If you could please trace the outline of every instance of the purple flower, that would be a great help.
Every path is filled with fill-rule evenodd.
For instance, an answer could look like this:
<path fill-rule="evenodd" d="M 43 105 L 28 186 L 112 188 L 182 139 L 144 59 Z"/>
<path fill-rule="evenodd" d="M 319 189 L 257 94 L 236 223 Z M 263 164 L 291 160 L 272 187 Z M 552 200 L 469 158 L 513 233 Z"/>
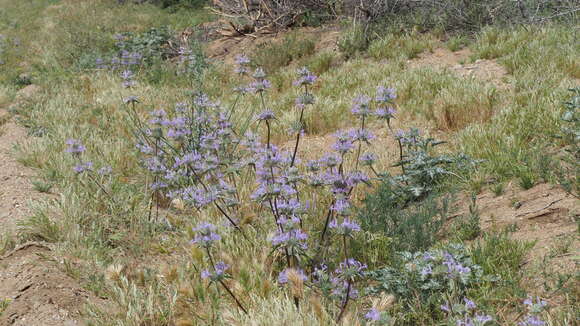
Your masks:
<path fill-rule="evenodd" d="M 340 278 L 344 280 L 353 279 L 354 277 L 361 276 L 364 271 L 367 267 L 367 265 L 360 262 L 352 258 L 349 258 L 344 261 L 340 263 L 338 268 L 334 271 Z"/>
<path fill-rule="evenodd" d="M 96 172 L 100 175 L 103 176 L 108 175 L 112 173 L 112 168 L 110 166 L 106 166 L 101 168 Z"/>
<path fill-rule="evenodd" d="M 250 64 L 250 60 L 247 56 L 243 55 L 237 55 L 235 58 L 235 63 L 239 65 L 248 65 Z"/>
<path fill-rule="evenodd" d="M 344 132 L 345 131 L 341 131 L 335 134 L 337 141 L 332 145 L 332 149 L 342 154 L 343 155 L 353 149 L 354 145 L 352 140 L 349 134 Z"/>
<path fill-rule="evenodd" d="M 441 310 L 446 311 L 444 312 L 450 313 L 451 311 L 451 310 L 448 304 L 444 304 L 440 306 Z"/>
<path fill-rule="evenodd" d="M 352 106 L 351 111 L 354 115 L 364 117 L 369 115 L 372 113 L 370 109 L 370 103 L 371 99 L 369 96 L 363 95 L 359 95 L 354 99 L 353 104 L 353 108 Z"/>
<path fill-rule="evenodd" d="M 252 76 L 254 78 L 259 81 L 263 80 L 266 76 L 266 75 L 265 71 L 261 68 L 257 68 Z"/>
<path fill-rule="evenodd" d="M 368 143 L 376 137 L 372 134 L 372 132 L 367 129 L 353 129 L 349 131 L 349 135 L 353 142 L 354 141 L 359 141 L 363 142 Z"/>
<path fill-rule="evenodd" d="M 346 236 L 351 236 L 355 232 L 359 232 L 361 229 L 359 225 L 355 222 L 350 220 L 349 218 L 345 218 L 341 224 L 338 224 L 336 220 L 333 220 L 329 225 L 330 228 L 336 229 L 338 234 Z"/>
<path fill-rule="evenodd" d="M 65 152 L 70 153 L 74 155 L 78 155 L 86 150 L 86 148 L 79 140 L 75 139 L 68 139 L 66 142 L 67 147 L 65 151 Z"/>
<path fill-rule="evenodd" d="M 307 249 L 306 241 L 309 236 L 300 229 L 295 229 L 285 232 L 279 231 L 272 237 L 270 241 L 271 241 L 273 246 L 277 246 L 291 248 L 295 248 L 305 250 Z"/>
<path fill-rule="evenodd" d="M 297 75 L 298 73 L 299 79 L 295 81 L 294 80 L 293 86 L 311 85 L 315 83 L 318 77 L 314 75 L 305 67 L 304 67 L 297 70 Z"/>
<path fill-rule="evenodd" d="M 221 240 L 221 236 L 213 231 L 217 230 L 216 229 L 215 225 L 207 222 L 200 222 L 198 226 L 192 229 L 197 235 L 191 242 L 191 243 L 199 245 L 200 247 L 207 248 L 212 247 L 213 243 Z"/>
<path fill-rule="evenodd" d="M 204 279 L 209 279 L 212 281 L 218 281 L 224 278 L 225 274 L 225 272 L 229 267 L 230 266 L 225 263 L 221 261 L 217 263 L 216 262 L 214 270 L 213 271 L 207 270 L 202 271 L 200 276 Z"/>
<path fill-rule="evenodd" d="M 321 164 L 329 168 L 335 167 L 341 164 L 342 162 L 342 158 L 338 155 L 334 153 L 328 153 L 324 155 L 320 161 Z"/>
<path fill-rule="evenodd" d="M 264 79 L 262 80 L 258 80 L 250 84 L 247 89 L 251 92 L 254 93 L 258 93 L 262 92 L 271 87 L 271 84 L 269 80 Z"/>
<path fill-rule="evenodd" d="M 524 326 L 544 326 L 546 323 L 537 316 L 533 315 L 528 315 L 525 320 L 519 323 L 519 325 Z"/>
<path fill-rule="evenodd" d="M 331 209 L 340 215 L 347 215 L 348 213 L 349 208 L 351 207 L 349 202 L 345 199 L 337 199 L 332 206 Z"/>
<path fill-rule="evenodd" d="M 372 308 L 364 315 L 365 319 L 369 320 L 370 321 L 379 321 L 381 317 L 381 315 L 379 311 L 375 308 Z"/>
<path fill-rule="evenodd" d="M 378 86 L 377 88 L 375 101 L 382 103 L 387 103 L 391 102 L 397 98 L 396 91 L 394 88 L 386 88 L 382 86 Z"/>
<path fill-rule="evenodd" d="M 298 108 L 302 108 L 306 106 L 306 105 L 310 105 L 315 103 L 315 99 L 313 95 L 311 94 L 302 94 L 296 98 L 295 103 Z"/>
<path fill-rule="evenodd" d="M 130 70 L 125 70 L 121 72 L 121 78 L 125 80 L 130 80 L 134 77 L 134 73 Z"/>
<path fill-rule="evenodd" d="M 528 296 L 528 298 L 524 300 L 523 304 L 531 307 L 535 305 L 540 308 L 547 306 L 547 302 L 543 300 L 539 297 L 536 297 L 536 302 L 534 302 L 534 298 L 530 296 Z"/>
<path fill-rule="evenodd" d="M 280 284 L 284 284 L 288 283 L 289 279 L 288 278 L 288 272 L 292 269 L 288 268 L 280 272 L 278 276 L 278 281 Z M 302 281 L 306 281 L 307 279 L 305 272 L 301 269 L 296 270 L 296 271 L 299 277 Z"/>
<path fill-rule="evenodd" d="M 478 314 L 475 316 L 475 320 L 482 325 L 483 325 L 488 322 L 492 321 L 494 319 L 490 316 L 488 315 L 484 315 Z"/>
<path fill-rule="evenodd" d="M 380 119 L 389 119 L 393 118 L 397 111 L 394 108 L 390 107 L 379 107 L 374 111 L 374 115 Z"/>
<path fill-rule="evenodd" d="M 126 104 L 130 104 L 139 103 L 138 97 L 136 96 L 128 96 L 128 97 L 123 99 L 123 102 Z"/>
<path fill-rule="evenodd" d="M 93 163 L 89 161 L 90 162 L 82 162 L 76 165 L 73 169 L 77 174 L 80 174 L 89 171 L 91 171 L 93 167 Z"/>
<path fill-rule="evenodd" d="M 372 153 L 365 153 L 360 156 L 359 161 L 365 166 L 370 166 L 374 164 L 376 162 L 377 158 L 376 154 Z"/>
<path fill-rule="evenodd" d="M 273 111 L 269 109 L 266 109 L 258 114 L 257 119 L 261 121 L 266 121 L 270 120 L 275 119 L 275 115 Z"/>
<path fill-rule="evenodd" d="M 429 275 L 431 275 L 433 271 L 432 272 L 432 267 L 428 265 L 428 266 L 425 267 L 421 270 L 420 275 L 424 278 Z"/>
<path fill-rule="evenodd" d="M 471 310 L 476 308 L 476 304 L 471 300 L 467 298 L 464 298 L 465 306 L 466 309 Z"/>

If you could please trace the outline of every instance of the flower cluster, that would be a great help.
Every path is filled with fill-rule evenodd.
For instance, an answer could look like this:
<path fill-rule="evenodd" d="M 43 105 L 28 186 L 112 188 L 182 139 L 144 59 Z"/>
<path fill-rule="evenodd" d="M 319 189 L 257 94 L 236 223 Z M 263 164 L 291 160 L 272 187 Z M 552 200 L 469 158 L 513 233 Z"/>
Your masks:
<path fill-rule="evenodd" d="M 543 326 L 547 323 L 541 319 L 540 314 L 544 311 L 548 304 L 546 301 L 538 297 L 534 298 L 530 296 L 522 302 L 528 308 L 528 314 L 524 318 L 518 325 L 523 326 Z"/>
<path fill-rule="evenodd" d="M 455 325 L 460 326 L 483 326 L 493 321 L 493 319 L 491 316 L 478 312 L 476 312 L 477 306 L 473 301 L 467 298 L 463 298 L 463 302 L 454 304 L 447 303 L 441 306 L 441 310 L 448 314 L 450 319 L 455 322 Z"/>

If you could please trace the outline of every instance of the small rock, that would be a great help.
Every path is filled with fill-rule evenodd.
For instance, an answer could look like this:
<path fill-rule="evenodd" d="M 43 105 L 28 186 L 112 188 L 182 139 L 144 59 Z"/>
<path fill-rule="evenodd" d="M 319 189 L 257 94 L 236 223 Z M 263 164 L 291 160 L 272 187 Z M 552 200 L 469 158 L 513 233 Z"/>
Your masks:
<path fill-rule="evenodd" d="M 30 98 L 36 94 L 41 90 L 41 87 L 37 85 L 32 84 L 20 89 L 17 93 L 17 97 L 23 98 L 26 99 Z"/>

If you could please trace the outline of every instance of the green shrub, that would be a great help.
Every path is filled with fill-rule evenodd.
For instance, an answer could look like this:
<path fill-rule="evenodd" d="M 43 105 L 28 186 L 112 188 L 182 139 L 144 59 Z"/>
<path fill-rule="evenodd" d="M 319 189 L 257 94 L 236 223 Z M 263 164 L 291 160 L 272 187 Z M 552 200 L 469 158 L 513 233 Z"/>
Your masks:
<path fill-rule="evenodd" d="M 348 59 L 353 57 L 360 53 L 366 51 L 369 45 L 369 41 L 364 28 L 359 26 L 353 26 L 346 31 L 338 41 L 338 47 L 341 53 Z"/>
<path fill-rule="evenodd" d="M 383 38 L 373 41 L 368 48 L 368 52 L 370 56 L 377 60 L 384 59 L 395 59 L 399 57 L 403 57 L 406 59 L 412 59 L 418 57 L 418 55 L 427 50 L 431 50 L 433 46 L 432 41 L 425 37 L 421 37 L 417 35 L 408 34 L 400 36 L 393 34 L 389 34 Z"/>
<path fill-rule="evenodd" d="M 261 67 L 271 74 L 279 69 L 288 65 L 293 61 L 311 56 L 315 51 L 315 41 L 310 37 L 305 37 L 301 36 L 297 33 L 292 33 L 279 42 L 267 42 L 260 45 L 255 51 L 252 61 L 253 65 L 257 67 Z"/>
<path fill-rule="evenodd" d="M 391 182 L 383 182 L 375 193 L 370 195 L 365 198 L 363 207 L 358 215 L 362 228 L 367 231 L 380 233 L 392 239 L 391 247 L 396 251 L 407 251 L 414 252 L 427 249 L 437 241 L 437 234 L 447 217 L 449 209 L 449 201 L 446 197 L 442 201 L 434 196 L 419 202 L 408 205 L 409 197 L 401 195 Z"/>
<path fill-rule="evenodd" d="M 565 110 L 561 118 L 563 126 L 558 137 L 561 139 L 564 146 L 564 154 L 562 157 L 562 166 L 557 172 L 560 184 L 570 193 L 578 194 L 580 190 L 580 102 L 580 87 L 569 90 L 573 93 L 572 98 L 565 103 Z"/>
<path fill-rule="evenodd" d="M 462 300 L 470 289 L 478 287 L 480 283 L 497 281 L 497 277 L 490 273 L 485 273 L 483 269 L 476 264 L 466 248 L 459 244 L 448 244 L 441 248 L 422 252 L 413 253 L 405 252 L 400 253 L 400 260 L 395 263 L 385 267 L 371 271 L 367 275 L 372 284 L 365 292 L 374 295 L 384 293 L 392 294 L 397 298 L 401 319 L 397 325 L 433 325 L 444 318 L 439 307 L 446 302 Z"/>
<path fill-rule="evenodd" d="M 450 237 L 459 241 L 473 240 L 479 236 L 481 232 L 480 221 L 480 217 L 476 202 L 476 195 L 472 193 L 471 202 L 469 208 L 469 212 L 467 216 L 458 216 L 452 225 L 449 233 Z"/>
<path fill-rule="evenodd" d="M 507 230 L 500 233 L 487 233 L 484 238 L 476 242 L 471 249 L 472 256 L 474 262 L 483 268 L 484 273 L 495 273 L 502 277 L 503 280 L 510 280 L 517 279 L 521 270 L 520 267 L 524 261 L 529 250 L 534 246 L 534 242 L 526 242 L 510 239 Z"/>

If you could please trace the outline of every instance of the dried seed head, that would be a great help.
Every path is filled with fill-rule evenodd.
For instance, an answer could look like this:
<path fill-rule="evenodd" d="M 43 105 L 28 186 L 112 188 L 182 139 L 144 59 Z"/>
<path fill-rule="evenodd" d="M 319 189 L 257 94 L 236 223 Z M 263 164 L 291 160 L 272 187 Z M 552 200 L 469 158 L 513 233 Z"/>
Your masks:
<path fill-rule="evenodd" d="M 120 264 L 113 264 L 109 266 L 108 266 L 105 272 L 105 276 L 107 280 L 114 281 L 118 281 L 120 278 L 126 267 Z"/>
<path fill-rule="evenodd" d="M 290 289 L 292 296 L 299 299 L 303 297 L 304 291 L 304 274 L 299 271 L 295 269 L 288 269 L 287 274 L 288 279 L 290 284 Z"/>
<path fill-rule="evenodd" d="M 374 300 L 373 301 L 373 307 L 380 311 L 385 311 L 389 309 L 395 303 L 396 299 L 392 294 L 388 294 Z"/>
<path fill-rule="evenodd" d="M 310 306 L 315 315 L 321 324 L 324 324 L 327 318 L 327 314 L 326 314 L 319 297 L 317 296 L 311 296 L 309 299 Z"/>

